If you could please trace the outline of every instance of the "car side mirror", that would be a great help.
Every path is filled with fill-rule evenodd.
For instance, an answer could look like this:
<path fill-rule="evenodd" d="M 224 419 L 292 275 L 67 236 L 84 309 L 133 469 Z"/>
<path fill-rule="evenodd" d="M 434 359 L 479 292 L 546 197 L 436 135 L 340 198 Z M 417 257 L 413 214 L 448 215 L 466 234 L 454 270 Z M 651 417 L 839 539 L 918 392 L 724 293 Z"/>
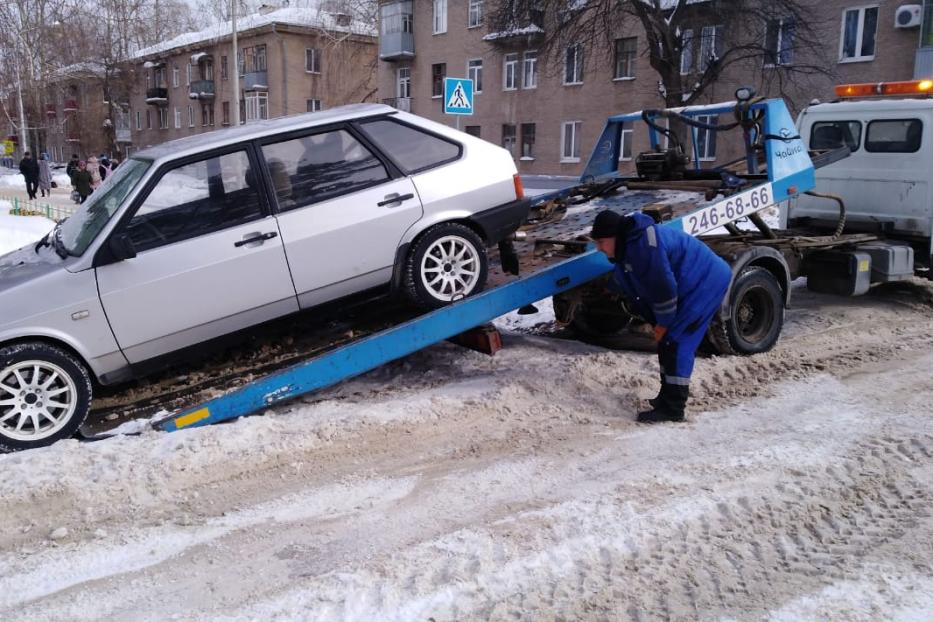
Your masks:
<path fill-rule="evenodd" d="M 128 234 L 124 233 L 119 233 L 110 237 L 108 242 L 109 250 L 112 257 L 115 262 L 135 258 L 137 254 L 135 247 Z"/>

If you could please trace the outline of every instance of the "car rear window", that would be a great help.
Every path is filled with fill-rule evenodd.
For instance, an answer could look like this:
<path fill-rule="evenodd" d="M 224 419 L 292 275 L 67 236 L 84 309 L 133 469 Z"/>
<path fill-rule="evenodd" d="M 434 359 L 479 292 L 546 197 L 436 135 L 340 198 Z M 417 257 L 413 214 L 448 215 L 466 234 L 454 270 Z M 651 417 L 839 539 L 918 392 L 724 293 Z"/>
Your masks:
<path fill-rule="evenodd" d="M 867 127 L 865 145 L 866 150 L 870 152 L 893 153 L 912 153 L 920 150 L 922 130 L 922 122 L 918 119 L 897 119 L 895 120 L 878 120 L 869 122 Z"/>
<path fill-rule="evenodd" d="M 809 148 L 816 150 L 835 149 L 846 145 L 853 153 L 859 149 L 861 139 L 862 125 L 860 121 L 842 121 L 823 121 L 814 123 L 811 128 L 810 143 Z"/>
<path fill-rule="evenodd" d="M 391 119 L 379 119 L 360 125 L 367 135 L 383 152 L 387 154 L 407 173 L 414 173 L 447 163 L 456 159 L 460 156 L 461 149 L 460 145 L 424 131 Z"/>

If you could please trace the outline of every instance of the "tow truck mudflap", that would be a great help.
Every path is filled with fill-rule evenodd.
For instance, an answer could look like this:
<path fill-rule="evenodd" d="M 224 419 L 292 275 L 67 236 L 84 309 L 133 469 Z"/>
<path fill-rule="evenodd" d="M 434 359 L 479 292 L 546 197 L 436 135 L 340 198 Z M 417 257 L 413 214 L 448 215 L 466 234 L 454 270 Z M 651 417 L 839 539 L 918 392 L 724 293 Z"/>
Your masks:
<path fill-rule="evenodd" d="M 247 415 L 280 402 L 341 382 L 455 336 L 513 310 L 571 289 L 608 273 L 613 266 L 602 253 L 589 246 L 585 252 L 469 298 L 351 343 L 253 382 L 230 393 L 197 406 L 154 421 L 153 427 L 166 432 L 211 424 Z"/>

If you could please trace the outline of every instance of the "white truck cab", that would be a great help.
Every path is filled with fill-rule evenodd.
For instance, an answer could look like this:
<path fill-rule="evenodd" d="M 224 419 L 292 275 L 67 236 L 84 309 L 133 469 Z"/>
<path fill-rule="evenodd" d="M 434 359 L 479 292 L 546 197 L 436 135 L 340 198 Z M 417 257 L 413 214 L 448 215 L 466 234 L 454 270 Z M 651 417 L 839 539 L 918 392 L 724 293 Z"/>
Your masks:
<path fill-rule="evenodd" d="M 798 117 L 797 128 L 809 149 L 830 149 L 848 145 L 852 155 L 816 170 L 817 188 L 820 192 L 841 196 L 845 204 L 847 233 L 860 231 L 884 234 L 886 238 L 907 242 L 914 247 L 917 268 L 926 274 L 931 264 L 931 239 L 933 235 L 933 190 L 930 183 L 933 170 L 933 98 L 926 98 L 926 93 L 933 94 L 933 80 L 918 80 L 907 82 L 843 85 L 835 89 L 842 100 L 808 106 Z M 829 200 L 803 195 L 789 207 L 788 226 L 828 224 L 838 222 L 838 208 Z"/>

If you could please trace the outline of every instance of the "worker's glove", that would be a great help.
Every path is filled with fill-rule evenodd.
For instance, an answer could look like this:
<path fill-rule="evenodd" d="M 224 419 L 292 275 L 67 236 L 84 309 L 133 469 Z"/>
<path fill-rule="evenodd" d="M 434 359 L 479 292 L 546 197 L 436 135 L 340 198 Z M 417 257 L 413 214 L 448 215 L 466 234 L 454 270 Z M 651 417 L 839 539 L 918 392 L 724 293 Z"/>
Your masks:
<path fill-rule="evenodd" d="M 654 340 L 656 343 L 660 343 L 666 335 L 668 329 L 665 326 L 657 325 L 654 328 Z"/>

